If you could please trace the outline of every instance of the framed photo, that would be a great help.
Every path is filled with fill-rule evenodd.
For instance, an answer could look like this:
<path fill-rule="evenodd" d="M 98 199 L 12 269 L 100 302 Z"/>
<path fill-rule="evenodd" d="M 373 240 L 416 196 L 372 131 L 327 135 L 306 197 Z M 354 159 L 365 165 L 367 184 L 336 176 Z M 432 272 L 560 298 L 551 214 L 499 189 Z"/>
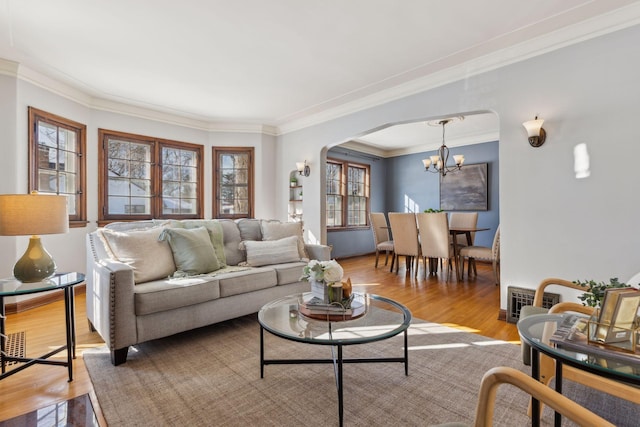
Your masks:
<path fill-rule="evenodd" d="M 458 171 L 449 173 L 445 176 L 440 176 L 440 209 L 447 211 L 477 211 L 488 210 L 488 163 L 465 165 Z"/>

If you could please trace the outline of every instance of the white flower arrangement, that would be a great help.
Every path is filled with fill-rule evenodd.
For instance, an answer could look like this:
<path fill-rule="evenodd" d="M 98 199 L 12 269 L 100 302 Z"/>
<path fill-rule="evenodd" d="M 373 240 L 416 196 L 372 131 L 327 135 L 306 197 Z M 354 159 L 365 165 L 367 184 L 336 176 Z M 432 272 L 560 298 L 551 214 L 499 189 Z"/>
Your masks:
<path fill-rule="evenodd" d="M 303 269 L 303 274 L 300 280 L 323 282 L 326 284 L 336 283 L 334 282 L 340 283 L 342 280 L 344 272 L 342 268 L 335 260 L 325 261 L 311 260 Z"/>

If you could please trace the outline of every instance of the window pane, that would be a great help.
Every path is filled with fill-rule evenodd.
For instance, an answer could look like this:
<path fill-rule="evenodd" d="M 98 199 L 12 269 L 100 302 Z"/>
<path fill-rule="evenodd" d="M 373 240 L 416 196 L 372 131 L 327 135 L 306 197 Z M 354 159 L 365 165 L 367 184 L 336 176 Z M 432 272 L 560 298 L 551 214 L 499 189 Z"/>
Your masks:
<path fill-rule="evenodd" d="M 197 161 L 198 156 L 196 152 L 192 150 L 182 149 L 171 147 L 162 147 L 163 168 L 162 179 L 163 214 L 170 214 L 174 215 L 185 214 L 192 214 L 197 213 L 198 205 L 197 206 L 198 186 L 197 180 L 198 176 Z"/>
<path fill-rule="evenodd" d="M 217 189 L 217 196 L 218 200 L 215 207 L 214 215 L 219 216 L 225 216 L 244 217 L 251 216 L 251 176 L 252 172 L 251 157 L 252 149 L 248 149 L 240 152 L 227 152 L 222 149 L 214 148 L 214 159 L 217 172 L 215 182 Z M 191 171 L 187 168 L 183 168 L 183 176 L 190 176 L 196 171 Z"/>

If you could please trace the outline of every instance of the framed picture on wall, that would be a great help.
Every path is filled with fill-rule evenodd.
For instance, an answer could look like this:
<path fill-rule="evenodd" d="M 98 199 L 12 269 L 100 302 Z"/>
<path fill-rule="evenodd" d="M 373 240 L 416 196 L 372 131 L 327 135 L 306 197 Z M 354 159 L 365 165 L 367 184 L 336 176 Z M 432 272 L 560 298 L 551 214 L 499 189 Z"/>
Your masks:
<path fill-rule="evenodd" d="M 477 211 L 488 210 L 488 163 L 465 165 L 458 171 L 449 173 L 445 176 L 440 176 L 440 209 L 447 211 Z"/>

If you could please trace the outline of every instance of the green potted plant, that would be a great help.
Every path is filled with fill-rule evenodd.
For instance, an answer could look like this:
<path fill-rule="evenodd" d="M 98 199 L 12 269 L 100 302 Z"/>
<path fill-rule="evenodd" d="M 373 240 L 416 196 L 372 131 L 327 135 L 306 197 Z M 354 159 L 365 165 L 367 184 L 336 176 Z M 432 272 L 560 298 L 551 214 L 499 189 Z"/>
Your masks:
<path fill-rule="evenodd" d="M 577 297 L 582 301 L 582 305 L 598 308 L 600 308 L 606 289 L 613 288 L 630 287 L 630 285 L 619 282 L 618 278 L 611 278 L 609 283 L 601 282 L 597 282 L 593 280 L 583 281 L 576 280 L 575 283 L 583 287 L 587 288 L 586 292 Z"/>
<path fill-rule="evenodd" d="M 298 185 L 298 181 L 296 177 L 294 176 L 293 175 L 290 179 L 290 186 L 292 187 L 296 187 Z"/>
<path fill-rule="evenodd" d="M 436 209 L 438 210 L 431 208 L 427 209 L 426 209 L 422 212 L 427 213 L 438 213 L 443 211 L 440 209 Z"/>

